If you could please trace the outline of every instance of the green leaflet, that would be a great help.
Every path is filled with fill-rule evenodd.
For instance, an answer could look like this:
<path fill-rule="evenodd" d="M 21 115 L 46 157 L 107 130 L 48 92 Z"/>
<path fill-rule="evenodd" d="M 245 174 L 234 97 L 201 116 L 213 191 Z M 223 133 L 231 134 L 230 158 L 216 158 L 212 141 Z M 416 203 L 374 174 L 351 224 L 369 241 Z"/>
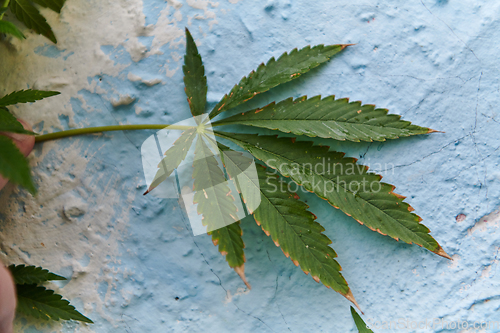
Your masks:
<path fill-rule="evenodd" d="M 402 200 L 405 198 L 394 193 L 395 186 L 380 182 L 381 176 L 367 172 L 368 167 L 356 163 L 356 159 L 344 157 L 344 153 L 330 152 L 328 147 L 320 146 L 313 146 L 312 142 L 296 142 L 290 138 L 277 138 L 273 136 L 260 136 L 249 134 L 239 134 L 220 132 L 215 132 L 218 136 L 228 139 L 247 150 L 258 159 L 263 161 L 269 166 L 277 170 L 284 176 L 289 177 L 307 190 L 316 194 L 369 228 L 380 233 L 408 243 L 414 243 L 444 257 L 450 258 L 433 237 L 429 235 L 429 229 L 420 223 L 421 218 L 410 212 L 414 209 Z"/>
<path fill-rule="evenodd" d="M 259 178 L 256 170 L 248 169 L 255 166 L 255 162 L 254 157 L 247 153 L 243 153 L 238 151 L 235 151 L 224 145 L 218 142 L 216 143 L 221 152 L 221 158 L 225 168 L 225 170 L 229 177 L 236 183 L 237 191 L 240 193 L 241 197 L 245 203 L 246 210 L 252 215 L 260 203 L 261 193 L 259 185 Z"/>
<path fill-rule="evenodd" d="M 282 186 L 276 175 L 266 173 L 266 169 L 258 166 L 258 171 L 262 196 L 260 205 L 254 213 L 255 220 L 267 235 L 272 237 L 275 244 L 280 247 L 285 255 L 291 259 L 296 266 L 300 265 L 301 269 L 307 274 L 311 273 L 312 278 L 317 282 L 322 282 L 325 286 L 338 292 L 357 305 L 347 283 L 340 272 L 341 268 L 335 259 L 337 255 L 333 249 L 328 245 L 332 243 L 327 236 L 321 233 L 325 230 L 316 220 L 316 216 L 307 210 L 308 206 L 300 200 L 296 193 L 289 192 L 287 188 Z"/>
<path fill-rule="evenodd" d="M 223 112 L 243 103 L 257 95 L 279 85 L 290 81 L 298 77 L 328 60 L 348 46 L 348 45 L 319 45 L 312 47 L 308 46 L 300 50 L 295 49 L 288 53 L 283 53 L 277 61 L 274 57 L 269 60 L 267 64 L 261 64 L 256 71 L 252 71 L 247 77 L 243 77 L 239 83 L 233 87 L 229 94 L 225 95 L 221 101 L 214 107 L 210 114 L 211 119 Z"/>
<path fill-rule="evenodd" d="M 22 90 L 13 92 L 5 96 L 0 99 L 0 107 L 22 103 L 34 102 L 41 99 L 61 94 L 55 91 L 44 91 L 28 89 L 29 90 Z"/>
<path fill-rule="evenodd" d="M 372 330 L 368 329 L 366 324 L 356 311 L 355 311 L 353 307 L 351 306 L 350 308 L 352 316 L 359 333 L 374 333 Z"/>
<path fill-rule="evenodd" d="M 58 280 L 66 280 L 66 278 L 52 273 L 47 270 L 40 267 L 33 266 L 17 265 L 10 265 L 8 268 L 12 274 L 14 280 L 17 285 L 28 284 L 39 284 L 47 281 Z"/>
<path fill-rule="evenodd" d="M 197 208 L 198 214 L 202 215 L 202 221 L 203 225 L 208 226 L 214 245 L 218 247 L 220 253 L 225 256 L 230 267 L 234 269 L 246 285 L 250 288 L 248 283 L 244 274 L 244 264 L 246 260 L 244 253 L 244 244 L 242 238 L 242 231 L 239 224 L 237 214 L 237 209 L 230 188 L 225 184 L 226 180 L 225 176 L 217 160 L 205 142 L 202 136 L 198 136 L 195 151 L 195 159 L 193 163 L 193 173 L 194 183 L 193 188 L 195 192 L 194 197 L 194 204 L 197 204 Z M 221 225 L 226 225 L 220 229 L 216 227 Z"/>
<path fill-rule="evenodd" d="M 58 13 L 60 13 L 61 10 L 65 2 L 65 0 L 34 0 L 32 1 L 46 8 L 49 8 L 54 11 Z"/>
<path fill-rule="evenodd" d="M 332 138 L 338 140 L 348 140 L 356 142 L 363 141 L 383 141 L 390 139 L 434 132 L 430 129 L 413 125 L 409 122 L 401 120 L 399 115 L 389 114 L 387 109 L 377 109 L 372 105 L 361 105 L 361 101 L 348 103 L 348 99 L 339 99 L 335 100 L 334 96 L 329 96 L 323 99 L 319 95 L 309 99 L 304 96 L 294 100 L 290 98 L 276 104 L 272 103 L 264 107 L 233 116 L 213 123 L 213 126 L 239 124 L 279 130 L 283 132 L 313 137 Z"/>
<path fill-rule="evenodd" d="M 32 284 L 25 284 L 23 285 L 17 285 L 17 295 L 18 301 L 17 310 L 22 313 L 27 315 L 46 320 L 51 319 L 57 321 L 60 319 L 67 320 L 75 320 L 93 324 L 93 321 L 79 313 L 67 300 L 62 299 L 62 296 L 54 293 L 54 291 Z"/>
<path fill-rule="evenodd" d="M 89 323 L 94 323 L 90 319 L 84 316 L 80 313 L 71 305 L 59 295 L 43 287 L 38 287 L 37 284 L 54 280 L 67 280 L 63 277 L 52 273 L 47 270 L 40 267 L 20 265 L 12 265 L 8 267 L 13 276 L 16 286 L 18 303 L 17 310 L 21 313 L 46 320 L 51 319 L 56 321 L 60 319 L 67 320 L 76 320 Z"/>
<path fill-rule="evenodd" d="M 286 188 L 282 188 L 277 176 L 272 173 L 267 175 L 265 167 L 257 166 L 258 179 L 248 178 L 249 174 L 244 172 L 248 166 L 247 158 L 241 155 L 222 144 L 218 143 L 219 147 L 224 153 L 224 163 L 228 174 L 234 173 L 233 178 L 236 174 L 245 176 L 243 188 L 242 195 L 247 207 L 254 207 L 260 204 L 253 214 L 257 224 L 261 226 L 266 235 L 271 236 L 275 244 L 280 247 L 285 255 L 291 259 L 296 266 L 300 265 L 304 272 L 311 275 L 316 282 L 321 281 L 325 286 L 338 292 L 358 306 L 345 280 L 340 273 L 341 268 L 335 259 L 337 256 L 334 250 L 328 246 L 332 241 L 321 232 L 325 229 L 315 221 L 316 216 L 307 210 L 308 206 L 298 199 L 297 194 L 289 192 Z M 255 198 L 254 192 L 258 192 L 260 200 L 256 205 L 252 202 Z"/>
<path fill-rule="evenodd" d="M 58 43 L 57 42 L 56 38 L 51 28 L 48 24 L 45 19 L 40 13 L 36 7 L 28 0 L 11 0 L 9 5 L 11 10 L 21 22 L 22 22 L 30 29 L 32 29 L 36 32 L 46 37 L 54 43 Z"/>
<path fill-rule="evenodd" d="M 204 68 L 201 57 L 198 52 L 196 45 L 187 27 L 185 31 L 186 35 L 186 54 L 184 57 L 184 62 L 183 71 L 184 75 L 185 90 L 192 115 L 195 117 L 200 115 L 205 112 L 207 89 L 207 79 L 205 75 Z"/>
<path fill-rule="evenodd" d="M 21 185 L 34 195 L 36 194 L 36 190 L 32 181 L 28 162 L 11 140 L 4 136 L 0 136 L 0 174 L 14 183 Z M 22 124 L 18 122 L 16 118 L 8 112 L 5 106 L 21 103 L 34 102 L 41 99 L 59 94 L 59 92 L 33 90 L 29 89 L 14 92 L 1 98 L 0 99 L 0 131 L 19 133 L 23 134 L 36 135 L 36 133 L 24 130 Z"/>
<path fill-rule="evenodd" d="M 26 38 L 22 32 L 13 24 L 11 22 L 0 20 L 0 33 L 10 34 L 19 39 L 24 39 Z"/>
<path fill-rule="evenodd" d="M 25 130 L 23 126 L 13 115 L 8 112 L 2 111 L 0 111 L 0 132 L 10 132 L 23 134 L 34 135 L 37 133 Z"/>
<path fill-rule="evenodd" d="M 244 250 L 245 246 L 242 237 L 243 232 L 240 226 L 240 222 L 237 222 L 213 231 L 209 233 L 211 235 L 213 244 L 218 247 L 219 252 L 224 256 L 225 256 L 229 266 L 234 269 L 248 288 L 251 289 L 251 286 L 246 279 L 244 272 L 246 259 L 245 257 Z"/>
<path fill-rule="evenodd" d="M 33 195 L 37 192 L 32 181 L 29 166 L 27 160 L 10 139 L 4 136 L 0 136 L 0 174 L 12 182 L 23 186 Z"/>
<path fill-rule="evenodd" d="M 191 146 L 193 141 L 197 134 L 196 129 L 184 131 L 181 135 L 168 150 L 164 153 L 165 157 L 161 161 L 158 166 L 158 170 L 155 176 L 148 189 L 144 194 L 145 195 L 151 191 L 161 183 L 167 179 L 170 175 L 180 164 L 185 158 Z"/>

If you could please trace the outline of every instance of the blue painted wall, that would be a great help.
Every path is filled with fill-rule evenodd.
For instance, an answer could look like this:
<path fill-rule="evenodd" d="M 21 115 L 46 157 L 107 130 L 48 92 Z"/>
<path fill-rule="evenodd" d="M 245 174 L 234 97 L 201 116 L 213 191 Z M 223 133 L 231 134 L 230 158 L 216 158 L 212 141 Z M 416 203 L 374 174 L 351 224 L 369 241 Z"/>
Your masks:
<path fill-rule="evenodd" d="M 352 143 L 318 140 L 371 166 L 404 195 L 445 250 L 455 259 L 451 262 L 414 245 L 403 244 L 373 232 L 312 195 L 302 194 L 331 239 L 346 278 L 367 320 L 374 322 L 392 321 L 415 322 L 437 318 L 449 321 L 499 321 L 500 294 L 498 268 L 499 237 L 498 218 L 493 214 L 484 223 L 482 217 L 495 211 L 500 205 L 499 69 L 500 4 L 493 1 L 414 0 L 410 1 L 320 1 L 294 0 L 220 2 L 190 1 L 179 7 L 175 1 L 148 0 L 144 2 L 145 25 L 155 26 L 162 10 L 168 6 L 170 25 L 178 30 L 189 26 L 204 60 L 209 87 L 208 101 L 211 107 L 242 77 L 262 63 L 296 47 L 317 44 L 356 43 L 327 64 L 294 81 L 250 101 L 245 109 L 293 96 L 336 95 L 385 108 L 417 124 L 445 132 L 379 143 Z M 253 288 L 247 292 L 238 276 L 227 265 L 207 236 L 193 237 L 177 201 L 142 196 L 145 189 L 139 148 L 153 130 L 82 137 L 58 141 L 33 169 L 40 188 L 60 161 L 57 152 L 74 146 L 86 160 L 85 172 L 79 175 L 82 185 L 61 189 L 61 193 L 70 192 L 91 206 L 113 204 L 114 214 L 108 223 L 109 231 L 121 224 L 118 252 L 111 254 L 100 270 L 87 272 L 98 282 L 90 284 L 102 298 L 103 310 L 86 306 L 86 312 L 97 324 L 83 329 L 78 324 L 42 325 L 30 319 L 18 319 L 17 327 L 27 332 L 213 332 L 355 332 L 346 299 L 316 282 L 293 265 L 249 217 L 242 222 L 246 252 L 246 275 Z M 135 61 L 123 45 L 107 45 L 97 36 L 86 36 L 83 29 L 81 38 L 95 38 L 100 50 L 122 68 L 117 75 L 96 75 L 87 79 L 101 90 L 80 89 L 71 99 L 72 119 L 77 127 L 122 123 L 174 123 L 190 116 L 183 89 L 181 65 L 184 46 L 182 34 L 159 48 L 159 52 Z M 33 61 L 42 57 L 55 57 L 62 66 L 72 58 L 72 48 L 58 49 L 39 38 L 39 47 L 26 52 Z M 462 332 L 437 325 L 429 329 L 407 329 L 402 332 Z M 80 310 L 87 301 L 84 295 L 72 295 L 70 283 L 59 291 L 73 296 Z M 150 51 L 154 46 L 154 37 L 144 33 L 137 39 Z M 129 72 L 146 80 L 160 79 L 162 83 L 151 85 L 129 79 Z M 120 95 L 128 95 L 134 99 L 130 104 L 113 107 Z M 22 192 L 2 199 L 4 207 L 26 194 Z M 38 121 L 36 129 L 43 132 L 54 131 Z M 74 266 L 58 272 L 75 277 Z M 8 82 L 0 82 L 1 91 L 13 89 Z M 66 128 L 71 123 L 62 116 L 59 127 Z M 177 71 L 170 77 L 166 76 L 165 66 Z M 118 270 L 111 280 L 102 277 Z M 61 29 L 73 29 L 71 21 Z M 92 249 L 84 255 L 92 261 Z M 108 198 L 112 186 L 116 197 Z M 42 154 L 40 144 L 34 154 Z M 30 219 L 21 213 L 17 219 Z M 207 3 L 206 10 L 196 8 Z M 25 260 L 43 266 L 43 262 Z M 101 231 L 102 243 L 107 233 Z M 104 180 L 114 178 L 112 185 Z"/>

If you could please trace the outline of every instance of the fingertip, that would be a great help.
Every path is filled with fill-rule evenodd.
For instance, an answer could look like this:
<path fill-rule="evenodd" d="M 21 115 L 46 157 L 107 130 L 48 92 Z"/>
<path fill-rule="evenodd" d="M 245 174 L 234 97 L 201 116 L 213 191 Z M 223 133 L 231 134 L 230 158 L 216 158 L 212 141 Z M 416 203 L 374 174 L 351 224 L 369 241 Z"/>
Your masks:
<path fill-rule="evenodd" d="M 30 135 L 22 141 L 18 143 L 16 141 L 16 144 L 22 153 L 26 156 L 28 156 L 32 151 L 34 147 L 35 143 L 35 137 L 32 135 Z"/>
<path fill-rule="evenodd" d="M 15 316 L 16 300 L 14 282 L 10 273 L 8 269 L 6 269 L 0 262 L 0 332 L 12 332 L 12 324 Z"/>

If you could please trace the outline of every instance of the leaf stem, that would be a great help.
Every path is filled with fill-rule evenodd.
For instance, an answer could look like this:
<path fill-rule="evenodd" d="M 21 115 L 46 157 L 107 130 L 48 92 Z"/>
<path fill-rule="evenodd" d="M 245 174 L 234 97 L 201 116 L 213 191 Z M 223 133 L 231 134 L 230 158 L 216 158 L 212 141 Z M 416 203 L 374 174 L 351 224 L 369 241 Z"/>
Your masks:
<path fill-rule="evenodd" d="M 120 125 L 106 126 L 85 128 L 68 130 L 53 133 L 38 135 L 34 138 L 36 142 L 40 142 L 74 136 L 81 135 L 111 131 L 132 130 L 156 129 L 158 130 L 166 128 L 173 130 L 185 130 L 193 128 L 193 126 L 170 125 L 166 124 L 145 124 L 143 125 Z"/>
<path fill-rule="evenodd" d="M 7 8 L 9 4 L 10 0 L 5 0 L 5 1 L 1 8 L 4 9 L 2 8 Z M 2 20 L 5 13 L 1 13 L 0 16 L 0 20 Z"/>

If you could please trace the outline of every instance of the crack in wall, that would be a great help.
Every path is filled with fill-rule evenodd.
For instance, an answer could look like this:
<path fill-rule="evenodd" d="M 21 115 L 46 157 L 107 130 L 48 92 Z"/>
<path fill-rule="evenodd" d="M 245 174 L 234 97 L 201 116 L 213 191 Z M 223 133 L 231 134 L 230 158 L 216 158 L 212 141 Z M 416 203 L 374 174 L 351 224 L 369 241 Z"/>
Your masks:
<path fill-rule="evenodd" d="M 190 234 L 193 242 L 197 248 L 204 261 L 207 265 L 210 271 L 216 276 L 219 281 L 220 288 L 221 287 L 224 291 L 226 296 L 227 295 L 229 291 L 223 286 L 222 279 L 215 272 L 206 258 L 203 252 L 199 246 L 196 242 L 192 233 L 188 225 L 188 223 L 184 214 L 184 210 L 182 210 L 183 214 L 181 214 L 182 220 Z M 231 302 L 237 310 L 248 316 L 257 320 L 263 324 L 267 327 L 273 332 L 276 332 L 260 318 L 253 315 L 241 309 L 238 305 L 233 302 Z"/>
<path fill-rule="evenodd" d="M 266 248 L 266 252 L 269 260 L 273 265 L 272 265 L 277 275 L 276 276 L 275 289 L 275 293 L 272 299 L 273 300 L 275 300 L 275 303 L 281 316 L 289 331 L 292 331 L 283 314 L 280 308 L 278 301 L 276 300 L 278 291 L 278 286 L 279 273 L 276 269 L 275 266 L 270 257 L 269 251 Z"/>

